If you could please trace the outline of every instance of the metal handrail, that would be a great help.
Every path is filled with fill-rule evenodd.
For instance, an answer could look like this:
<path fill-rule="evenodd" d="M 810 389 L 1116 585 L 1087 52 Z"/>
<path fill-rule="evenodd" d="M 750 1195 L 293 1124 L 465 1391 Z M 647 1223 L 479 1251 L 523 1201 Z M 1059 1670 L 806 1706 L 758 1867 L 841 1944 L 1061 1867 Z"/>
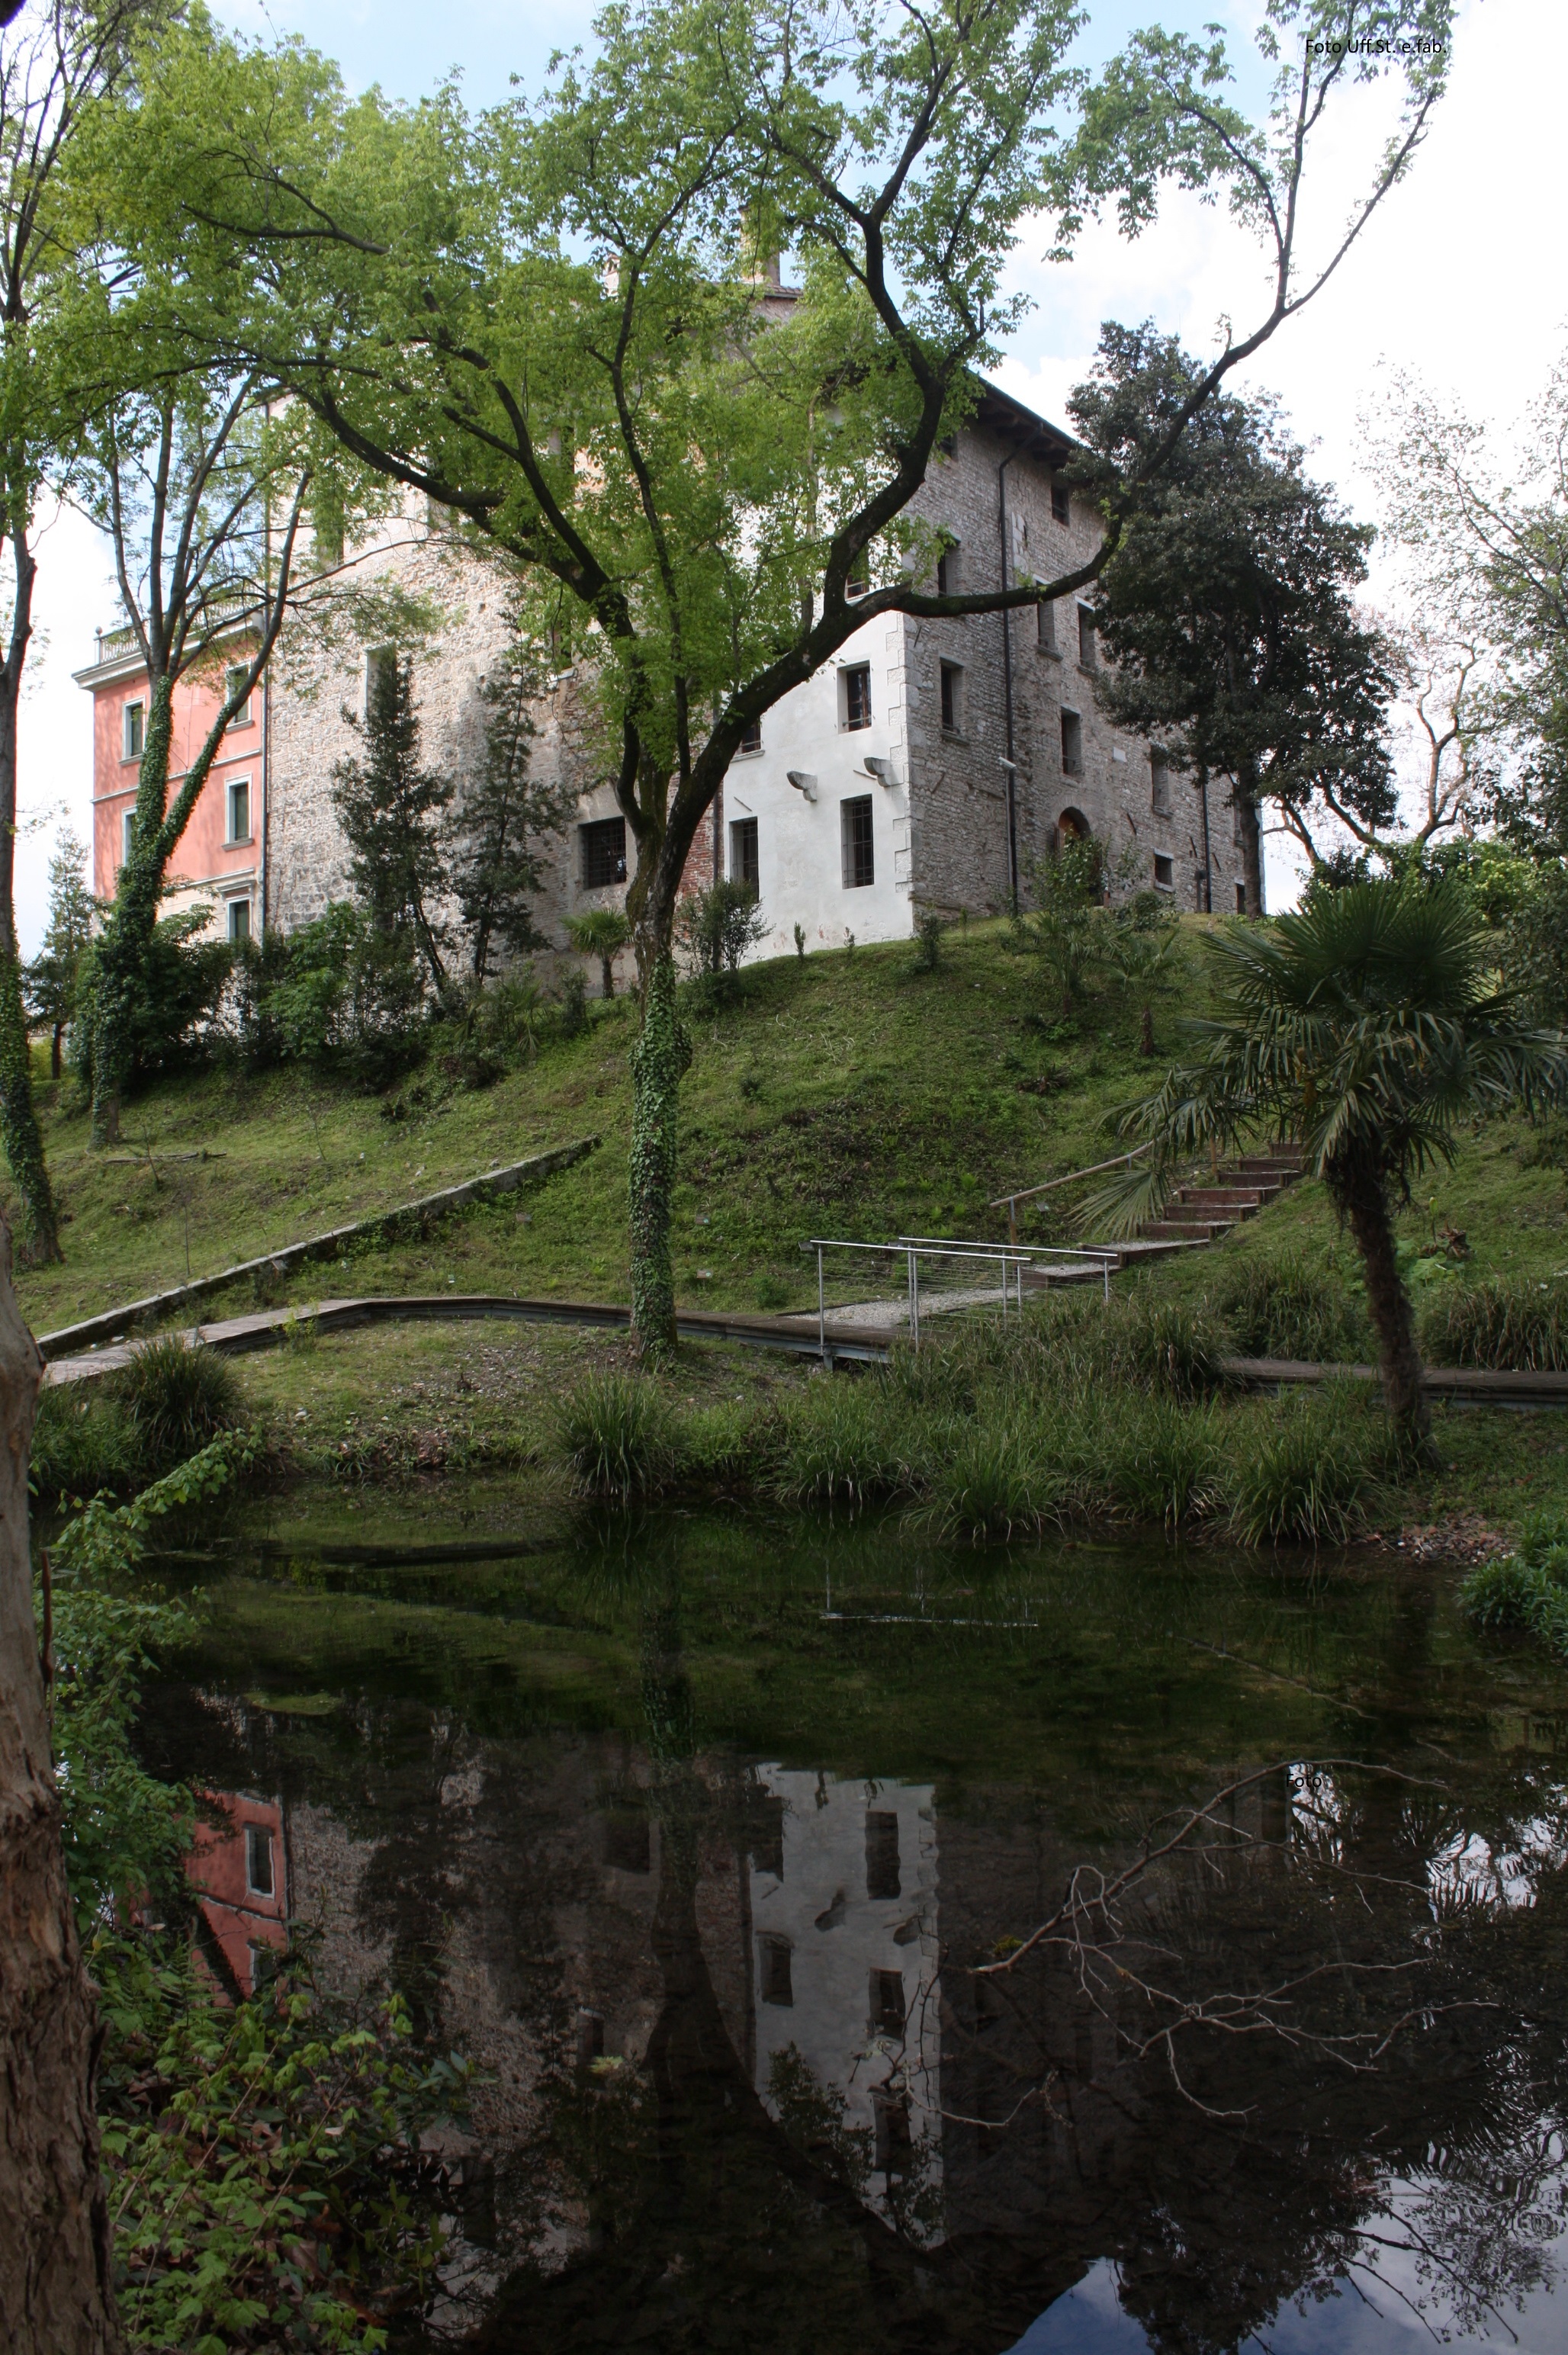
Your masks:
<path fill-rule="evenodd" d="M 1020 1319 L 1023 1314 L 1023 1271 L 1040 1259 L 1074 1258 L 1096 1263 L 1101 1266 L 1105 1298 L 1109 1300 L 1111 1273 L 1120 1255 L 1114 1247 L 1062 1248 L 1041 1245 L 1021 1246 L 902 1238 L 892 1243 L 859 1242 L 843 1239 L 812 1238 L 799 1247 L 816 1252 L 819 1348 L 825 1362 L 828 1355 L 826 1318 L 824 1253 L 830 1249 L 904 1258 L 906 1262 L 911 1338 L 917 1351 L 920 1345 L 920 1258 L 947 1258 L 965 1264 L 993 1261 L 1000 1263 L 1002 1310 L 1007 1315 L 1010 1273 L 1016 1277 L 1016 1300 Z"/>
<path fill-rule="evenodd" d="M 1137 1156 L 1150 1149 L 1151 1141 L 1095 1165 L 1091 1165 L 1026 1189 L 1021 1189 L 989 1201 L 987 1208 L 1006 1208 L 1008 1213 L 1009 1241 L 1016 1243 L 1018 1240 L 1017 1220 L 1017 1204 L 1049 1192 L 1082 1178 L 1125 1166 L 1129 1167 Z"/>

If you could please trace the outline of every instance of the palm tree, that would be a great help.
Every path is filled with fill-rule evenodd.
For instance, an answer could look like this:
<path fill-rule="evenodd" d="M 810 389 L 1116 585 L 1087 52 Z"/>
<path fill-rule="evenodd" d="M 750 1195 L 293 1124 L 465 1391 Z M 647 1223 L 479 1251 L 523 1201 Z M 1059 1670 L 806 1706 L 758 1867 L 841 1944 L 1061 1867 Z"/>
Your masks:
<path fill-rule="evenodd" d="M 618 911 L 601 908 L 568 921 L 566 927 L 571 944 L 578 953 L 600 958 L 603 996 L 609 1000 L 614 997 L 613 957 L 632 936 L 626 917 Z"/>
<path fill-rule="evenodd" d="M 1121 1114 L 1121 1134 L 1143 1135 L 1153 1148 L 1144 1167 L 1103 1190 L 1084 1210 L 1125 1233 L 1163 1201 L 1179 1163 L 1206 1146 L 1232 1146 L 1259 1130 L 1299 1142 L 1307 1171 L 1322 1178 L 1360 1254 L 1388 1412 L 1403 1444 L 1424 1453 L 1429 1442 L 1411 1307 L 1397 1269 L 1392 1217 L 1421 1171 L 1453 1159 L 1459 1121 L 1517 1103 L 1531 1109 L 1568 1093 L 1568 1045 L 1562 1034 L 1527 1027 L 1496 973 L 1494 946 L 1462 881 L 1433 883 L 1402 877 L 1315 893 L 1301 912 L 1211 937 L 1204 944 L 1213 993 L 1211 1016 L 1186 1026 L 1197 1054 L 1171 1071 L 1158 1092 Z"/>

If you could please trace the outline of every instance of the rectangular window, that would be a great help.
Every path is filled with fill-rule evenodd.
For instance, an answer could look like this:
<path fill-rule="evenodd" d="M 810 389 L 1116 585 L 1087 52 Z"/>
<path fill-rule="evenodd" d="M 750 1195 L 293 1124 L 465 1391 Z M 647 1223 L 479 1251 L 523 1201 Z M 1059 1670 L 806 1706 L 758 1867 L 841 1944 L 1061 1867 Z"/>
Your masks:
<path fill-rule="evenodd" d="M 1091 609 L 1080 604 L 1077 609 L 1079 663 L 1083 669 L 1092 670 L 1097 666 L 1097 646 L 1095 624 Z"/>
<path fill-rule="evenodd" d="M 964 719 L 963 685 L 964 674 L 962 666 L 944 662 L 940 665 L 941 723 L 944 733 L 955 734 L 962 732 Z"/>
<path fill-rule="evenodd" d="M 227 670 L 225 676 L 225 700 L 239 689 L 248 676 L 250 666 L 235 666 Z M 252 718 L 251 696 L 247 693 L 236 709 L 229 723 L 230 728 L 236 729 L 250 726 Z"/>
<path fill-rule="evenodd" d="M 141 759 L 144 745 L 145 706 L 140 700 L 128 702 L 123 707 L 123 757 L 127 759 Z"/>
<path fill-rule="evenodd" d="M 730 879 L 745 882 L 754 890 L 760 891 L 760 872 L 757 818 L 751 817 L 731 822 L 730 826 Z"/>
<path fill-rule="evenodd" d="M 844 800 L 841 804 L 842 881 L 844 889 L 868 887 L 874 883 L 874 862 L 872 824 L 872 798 L 869 795 Z"/>
<path fill-rule="evenodd" d="M 1053 655 L 1058 652 L 1054 601 L 1042 599 L 1037 606 L 1037 646 L 1040 652 Z"/>
<path fill-rule="evenodd" d="M 875 2144 L 875 2169 L 888 2176 L 908 2172 L 912 2161 L 912 2144 L 908 2100 L 881 2094 L 874 2094 Z"/>
<path fill-rule="evenodd" d="M 1083 733 L 1080 714 L 1063 709 L 1061 715 L 1061 767 L 1064 775 L 1078 776 L 1083 773 Z"/>
<path fill-rule="evenodd" d="M 227 936 L 230 943 L 239 945 L 251 938 L 251 903 L 249 898 L 235 898 L 227 902 Z"/>
<path fill-rule="evenodd" d="M 839 673 L 841 698 L 841 724 L 846 730 L 852 730 L 869 727 L 872 721 L 869 666 L 857 666 L 841 669 Z"/>
<path fill-rule="evenodd" d="M 901 1894 L 901 1882 L 898 1816 L 891 1811 L 868 1810 L 865 1828 L 867 1896 L 873 1901 L 897 1900 Z"/>
<path fill-rule="evenodd" d="M 228 783 L 226 794 L 227 829 L 226 843 L 230 846 L 248 842 L 251 838 L 250 779 L 235 779 Z"/>
<path fill-rule="evenodd" d="M 760 1989 L 761 2000 L 766 2004 L 782 2007 L 793 2006 L 792 1952 L 789 1939 L 779 1935 L 764 1934 L 759 1938 Z"/>
<path fill-rule="evenodd" d="M 897 1969 L 873 1968 L 869 1975 L 869 2030 L 871 2033 L 901 2038 L 905 2030 L 906 2012 L 902 1974 Z"/>
<path fill-rule="evenodd" d="M 395 686 L 397 664 L 396 649 L 389 645 L 368 649 L 366 657 L 366 701 L 368 709 L 373 697 L 378 693 L 388 694 Z"/>
<path fill-rule="evenodd" d="M 1173 806 L 1170 766 L 1165 753 L 1152 750 L 1150 755 L 1151 777 L 1151 805 L 1154 813 L 1162 815 L 1171 815 Z"/>
<path fill-rule="evenodd" d="M 1066 527 L 1071 521 L 1071 496 L 1067 487 L 1053 481 L 1051 493 L 1051 511 L 1054 520 Z"/>
<path fill-rule="evenodd" d="M 948 544 L 939 557 L 936 574 L 936 588 L 938 595 L 950 596 L 959 594 L 960 574 L 959 549 L 955 544 Z"/>
<path fill-rule="evenodd" d="M 869 591 L 869 570 L 866 558 L 862 555 L 851 560 L 849 574 L 846 581 L 845 592 L 847 600 L 852 601 L 865 596 Z"/>
<path fill-rule="evenodd" d="M 1174 890 L 1174 876 L 1173 858 L 1168 855 L 1155 853 L 1153 859 L 1154 882 L 1157 889 Z"/>
<path fill-rule="evenodd" d="M 251 1825 L 246 1827 L 246 1871 L 248 1889 L 251 1894 L 272 1898 L 274 1893 L 272 1835 L 265 1828 Z"/>
<path fill-rule="evenodd" d="M 1236 911 L 1239 915 L 1245 916 L 1247 911 L 1245 882 L 1238 880 L 1235 884 Z"/>
<path fill-rule="evenodd" d="M 744 724 L 738 751 L 741 755 L 751 755 L 760 753 L 763 749 L 762 723 L 759 718 Z"/>
<path fill-rule="evenodd" d="M 267 1944 L 251 1943 L 247 1946 L 250 1980 L 250 1991 L 254 1996 L 275 1978 L 278 1963 L 277 1951 Z"/>
<path fill-rule="evenodd" d="M 626 881 L 625 826 L 624 818 L 614 817 L 582 825 L 578 828 L 581 853 L 581 883 L 584 890 L 606 889 Z"/>
<path fill-rule="evenodd" d="M 132 851 L 134 818 L 133 809 L 127 808 L 122 815 L 121 823 L 121 866 L 129 865 Z"/>

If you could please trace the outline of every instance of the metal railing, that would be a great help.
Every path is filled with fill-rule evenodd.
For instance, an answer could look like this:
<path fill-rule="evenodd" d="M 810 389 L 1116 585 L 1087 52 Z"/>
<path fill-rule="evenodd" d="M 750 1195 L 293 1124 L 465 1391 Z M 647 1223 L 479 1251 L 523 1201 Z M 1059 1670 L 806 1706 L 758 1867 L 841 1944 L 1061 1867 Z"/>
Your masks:
<path fill-rule="evenodd" d="M 1016 1244 L 1018 1241 L 1017 1206 L 1020 1202 L 1034 1199 L 1085 1177 L 1125 1167 L 1130 1167 L 1136 1157 L 1150 1149 L 1147 1143 L 1125 1153 L 1061 1176 L 1029 1188 L 1019 1189 L 989 1201 L 987 1208 L 1006 1208 L 1008 1215 L 1009 1241 Z"/>
<path fill-rule="evenodd" d="M 921 1299 L 920 1269 L 922 1261 L 941 1260 L 964 1265 L 1000 1264 L 1000 1305 L 1005 1317 L 1012 1299 L 1021 1318 L 1025 1272 L 1040 1263 L 1059 1264 L 1064 1261 L 1081 1262 L 1102 1272 L 1104 1297 L 1109 1300 L 1111 1273 L 1120 1261 L 1116 1248 L 996 1245 L 944 1239 L 903 1237 L 888 1243 L 857 1242 L 842 1239 L 813 1238 L 800 1247 L 816 1254 L 819 1350 L 826 1360 L 829 1353 L 825 1288 L 825 1254 L 830 1251 L 849 1252 L 867 1256 L 905 1261 L 909 1327 L 912 1345 L 918 1351 L 921 1337 Z"/>

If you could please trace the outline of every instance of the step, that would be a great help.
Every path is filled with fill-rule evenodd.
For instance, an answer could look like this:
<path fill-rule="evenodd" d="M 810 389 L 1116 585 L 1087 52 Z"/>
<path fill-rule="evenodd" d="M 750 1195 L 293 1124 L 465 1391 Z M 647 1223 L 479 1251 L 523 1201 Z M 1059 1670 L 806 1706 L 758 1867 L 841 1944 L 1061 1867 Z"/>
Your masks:
<path fill-rule="evenodd" d="M 1273 1177 L 1285 1183 L 1303 1175 L 1300 1158 L 1290 1159 L 1274 1156 L 1244 1156 L 1222 1165 L 1222 1174 L 1249 1178 L 1254 1177 Z"/>
<path fill-rule="evenodd" d="M 1232 1231 L 1234 1220 L 1215 1218 L 1200 1220 L 1161 1220 L 1148 1222 L 1140 1228 L 1140 1234 L 1150 1241 L 1213 1241 Z"/>
<path fill-rule="evenodd" d="M 1171 1198 L 1174 1206 L 1182 1210 L 1234 1210 L 1243 1215 L 1249 1215 L 1273 1196 L 1257 1188 L 1222 1187 L 1182 1187 Z"/>

